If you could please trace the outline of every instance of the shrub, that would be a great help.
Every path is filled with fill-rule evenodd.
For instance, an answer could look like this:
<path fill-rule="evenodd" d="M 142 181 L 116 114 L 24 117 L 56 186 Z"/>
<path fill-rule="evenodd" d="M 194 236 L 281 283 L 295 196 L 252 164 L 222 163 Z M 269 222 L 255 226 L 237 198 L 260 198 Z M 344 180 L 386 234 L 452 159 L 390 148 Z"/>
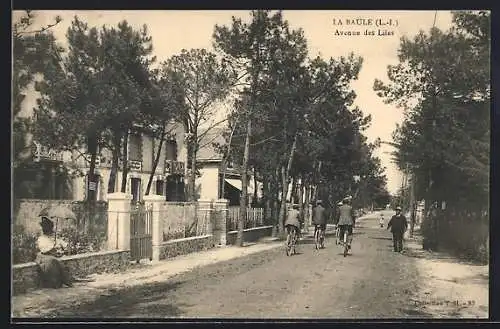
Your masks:
<path fill-rule="evenodd" d="M 12 248 L 13 264 L 19 264 L 24 263 L 31 262 L 35 260 L 38 252 L 37 241 L 39 234 L 30 233 L 26 231 L 23 225 L 14 225 L 13 229 L 12 244 Z"/>
<path fill-rule="evenodd" d="M 73 255 L 91 252 L 95 252 L 101 250 L 106 240 L 106 234 L 103 232 L 90 229 L 88 232 L 82 232 L 75 228 L 65 228 L 57 235 L 68 243 L 68 247 L 66 251 L 66 255 Z"/>
<path fill-rule="evenodd" d="M 455 214 L 447 219 L 443 218 L 439 218 L 439 231 L 437 240 L 429 220 L 424 220 L 422 224 L 421 231 L 423 238 L 423 245 L 424 249 L 435 249 L 436 246 L 444 250 L 448 251 L 457 256 L 465 259 L 483 263 L 487 263 L 489 259 L 489 227 L 487 221 L 469 217 L 462 214 Z M 436 245 L 435 242 L 439 243 Z"/>

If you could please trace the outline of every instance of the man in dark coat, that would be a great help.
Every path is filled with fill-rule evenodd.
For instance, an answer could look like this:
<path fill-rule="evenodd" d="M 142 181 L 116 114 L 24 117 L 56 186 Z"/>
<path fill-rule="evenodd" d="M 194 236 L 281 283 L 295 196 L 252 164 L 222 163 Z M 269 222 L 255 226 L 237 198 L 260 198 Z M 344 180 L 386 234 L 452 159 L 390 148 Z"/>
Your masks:
<path fill-rule="evenodd" d="M 322 204 L 322 200 L 317 200 L 316 205 L 317 206 L 313 209 L 313 213 L 312 220 L 315 227 L 314 234 L 316 234 L 317 229 L 323 229 L 321 230 L 326 231 L 326 221 L 327 215 L 326 210 L 323 206 Z"/>
<path fill-rule="evenodd" d="M 396 210 L 396 214 L 390 219 L 387 229 L 390 228 L 393 235 L 393 240 L 394 252 L 401 252 L 403 249 L 403 236 L 407 229 L 407 220 L 404 215 L 401 214 L 401 207 L 397 206 L 395 210 Z"/>

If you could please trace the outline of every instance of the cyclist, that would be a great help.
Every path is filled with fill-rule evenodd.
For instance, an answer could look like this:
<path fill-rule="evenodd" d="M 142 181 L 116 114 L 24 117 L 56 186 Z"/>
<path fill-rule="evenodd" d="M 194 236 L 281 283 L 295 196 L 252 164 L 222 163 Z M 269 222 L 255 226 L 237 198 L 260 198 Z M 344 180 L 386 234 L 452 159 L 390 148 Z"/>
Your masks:
<path fill-rule="evenodd" d="M 300 215 L 299 208 L 298 204 L 293 204 L 290 210 L 290 204 L 287 204 L 287 207 L 288 211 L 285 223 L 285 227 L 287 231 L 287 234 L 290 234 L 293 229 L 294 231 L 295 229 L 297 238 L 299 237 L 300 233 Z"/>
<path fill-rule="evenodd" d="M 347 229 L 348 238 L 347 241 L 348 245 L 348 249 L 351 249 L 352 237 L 353 232 L 353 228 L 355 221 L 353 210 L 351 205 L 349 205 L 349 199 L 345 197 L 342 202 L 342 206 L 340 206 L 339 210 L 340 216 L 338 224 L 340 228 L 340 234 L 341 240 L 344 235 L 344 233 Z"/>
<path fill-rule="evenodd" d="M 316 236 L 316 233 L 318 229 L 322 229 L 324 233 L 326 230 L 326 210 L 323 206 L 322 204 L 322 200 L 317 200 L 316 205 L 316 206 L 313 211 L 313 223 L 315 227 L 314 232 L 314 236 Z"/>

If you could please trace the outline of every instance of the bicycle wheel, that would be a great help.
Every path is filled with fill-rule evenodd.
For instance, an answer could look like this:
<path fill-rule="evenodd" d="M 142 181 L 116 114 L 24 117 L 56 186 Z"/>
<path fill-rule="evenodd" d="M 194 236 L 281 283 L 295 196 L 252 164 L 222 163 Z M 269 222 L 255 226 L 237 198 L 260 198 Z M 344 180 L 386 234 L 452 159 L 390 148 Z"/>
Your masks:
<path fill-rule="evenodd" d="M 315 249 L 318 250 L 319 248 L 319 231 L 317 230 L 314 235 Z"/>
<path fill-rule="evenodd" d="M 325 232 L 322 230 L 320 234 L 319 233 L 320 239 L 319 237 L 320 241 L 320 248 L 322 249 L 324 248 L 325 236 Z"/>
<path fill-rule="evenodd" d="M 294 231 L 293 230 L 292 237 L 292 242 L 293 240 L 292 247 L 292 251 L 291 249 L 292 254 L 296 254 L 296 246 L 298 238 L 298 232 Z"/>
<path fill-rule="evenodd" d="M 285 245 L 286 253 L 287 256 L 291 256 L 290 255 L 291 236 L 290 233 L 288 233 L 286 239 Z"/>
<path fill-rule="evenodd" d="M 347 232 L 344 232 L 344 236 L 343 241 L 344 249 L 343 256 L 346 257 L 348 253 L 348 249 L 347 236 Z"/>

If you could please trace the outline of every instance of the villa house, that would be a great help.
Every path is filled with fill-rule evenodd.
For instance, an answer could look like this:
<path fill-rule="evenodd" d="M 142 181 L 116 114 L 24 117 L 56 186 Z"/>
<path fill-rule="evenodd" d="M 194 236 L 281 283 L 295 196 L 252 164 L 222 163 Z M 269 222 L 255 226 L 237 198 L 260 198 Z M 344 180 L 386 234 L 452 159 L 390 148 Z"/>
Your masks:
<path fill-rule="evenodd" d="M 242 187 L 241 176 L 239 168 L 230 161 L 226 165 L 225 176 L 223 172 L 223 159 L 221 154 L 214 147 L 213 143 L 224 144 L 225 142 L 222 133 L 222 128 L 214 128 L 207 132 L 201 141 L 197 156 L 197 160 L 200 176 L 197 180 L 200 199 L 205 199 L 212 200 L 224 198 L 229 200 L 231 206 L 235 205 L 239 205 Z M 250 174 L 249 178 L 248 191 L 250 204 L 255 193 L 255 183 L 253 178 Z M 261 184 L 257 182 L 257 198 L 262 197 Z M 222 187 L 224 183 L 224 195 L 222 195 Z"/>
<path fill-rule="evenodd" d="M 110 177 L 112 153 L 109 149 L 98 150 L 99 154 L 96 159 L 95 173 L 97 177 L 96 183 L 88 182 L 88 172 L 90 164 L 90 155 L 84 150 L 76 150 L 72 152 L 56 152 L 41 145 L 35 141 L 31 141 L 32 146 L 31 165 L 23 171 L 24 175 L 17 175 L 16 179 L 22 179 L 21 190 L 16 194 L 20 198 L 43 199 L 71 199 L 77 201 L 92 199 L 98 201 L 105 201 Z M 184 181 L 186 157 L 187 153 L 184 143 L 184 133 L 182 125 L 172 121 L 168 126 L 167 130 L 171 132 L 170 137 L 165 140 L 162 147 L 158 164 L 153 177 L 150 194 L 164 195 L 167 201 L 184 201 Z M 128 138 L 128 154 L 129 170 L 127 178 L 126 192 L 132 194 L 134 201 L 141 201 L 145 193 L 159 144 L 159 140 L 155 139 L 143 129 L 136 127 L 130 131 Z M 119 191 L 122 183 L 122 164 L 120 159 L 115 184 L 115 191 Z M 84 176 L 70 175 L 64 175 L 63 167 L 70 168 L 69 173 L 77 171 L 82 172 Z M 28 185 L 32 186 L 31 193 L 27 193 L 22 187 Z"/>

